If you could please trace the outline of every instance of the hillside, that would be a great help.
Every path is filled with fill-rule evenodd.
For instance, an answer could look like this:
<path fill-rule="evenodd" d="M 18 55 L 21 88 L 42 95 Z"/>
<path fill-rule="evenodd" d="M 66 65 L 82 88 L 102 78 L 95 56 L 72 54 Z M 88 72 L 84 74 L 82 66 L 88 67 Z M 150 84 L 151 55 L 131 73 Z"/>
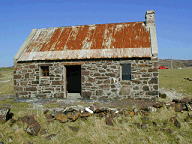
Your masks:
<path fill-rule="evenodd" d="M 192 67 L 192 60 L 181 60 L 173 59 L 172 62 L 172 66 L 174 69 L 179 67 L 183 68 L 188 67 Z M 159 65 L 164 66 L 166 67 L 171 68 L 171 59 L 159 59 Z"/>

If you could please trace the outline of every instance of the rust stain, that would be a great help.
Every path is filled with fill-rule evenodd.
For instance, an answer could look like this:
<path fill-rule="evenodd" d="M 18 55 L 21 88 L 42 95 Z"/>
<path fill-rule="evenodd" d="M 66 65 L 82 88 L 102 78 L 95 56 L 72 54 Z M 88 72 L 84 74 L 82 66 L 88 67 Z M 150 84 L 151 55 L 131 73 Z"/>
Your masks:
<path fill-rule="evenodd" d="M 129 56 L 135 57 L 139 56 L 140 57 L 150 57 L 149 50 L 143 51 L 140 48 L 151 48 L 150 33 L 146 28 L 144 22 L 128 22 L 126 23 L 100 24 L 94 25 L 75 26 L 65 27 L 60 27 L 40 29 L 38 30 L 32 39 L 28 44 L 23 54 L 21 55 L 20 60 L 25 60 L 29 59 L 34 60 L 40 60 L 61 59 L 74 59 L 89 58 L 124 57 L 131 57 Z M 140 49 L 138 51 L 134 49 L 129 48 L 138 48 Z M 129 52 L 129 54 L 125 54 L 125 52 Z M 128 51 L 125 49 L 130 49 Z M 144 54 L 141 54 L 142 51 Z M 113 49 L 113 51 L 110 50 Z"/>

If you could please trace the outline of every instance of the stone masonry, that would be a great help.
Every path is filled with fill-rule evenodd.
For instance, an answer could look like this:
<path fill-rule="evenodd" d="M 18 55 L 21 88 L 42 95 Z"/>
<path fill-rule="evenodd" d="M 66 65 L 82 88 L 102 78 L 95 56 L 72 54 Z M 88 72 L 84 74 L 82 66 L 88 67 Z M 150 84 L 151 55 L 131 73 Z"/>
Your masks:
<path fill-rule="evenodd" d="M 81 62 L 81 86 L 82 90 L 81 96 L 86 99 L 101 99 L 128 98 L 151 99 L 158 97 L 158 57 L 153 57 L 151 58 L 145 58 L 123 59 L 100 59 L 80 60 L 76 60 L 76 62 Z M 64 98 L 64 67 L 68 62 L 68 66 L 72 61 L 34 61 L 32 62 L 28 62 L 18 63 L 15 65 L 14 78 L 14 84 L 15 94 L 17 98 L 29 97 L 46 98 Z M 121 74 L 121 63 L 131 63 L 132 75 L 132 80 L 121 80 L 120 76 Z M 41 77 L 40 71 L 42 66 L 49 66 L 49 77 Z"/>

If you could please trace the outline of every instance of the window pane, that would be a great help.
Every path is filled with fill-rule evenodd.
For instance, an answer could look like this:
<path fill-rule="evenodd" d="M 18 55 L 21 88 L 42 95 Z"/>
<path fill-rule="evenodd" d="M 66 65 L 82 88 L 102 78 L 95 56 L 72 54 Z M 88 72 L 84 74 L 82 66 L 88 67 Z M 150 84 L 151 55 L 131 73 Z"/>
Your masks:
<path fill-rule="evenodd" d="M 122 66 L 122 80 L 131 80 L 131 64 L 125 64 L 123 65 Z"/>

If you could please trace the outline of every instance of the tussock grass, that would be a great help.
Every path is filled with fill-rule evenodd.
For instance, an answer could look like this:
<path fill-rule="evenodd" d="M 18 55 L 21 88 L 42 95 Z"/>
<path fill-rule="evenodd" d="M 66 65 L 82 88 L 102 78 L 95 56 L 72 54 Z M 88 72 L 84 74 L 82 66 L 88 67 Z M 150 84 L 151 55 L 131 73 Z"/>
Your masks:
<path fill-rule="evenodd" d="M 81 143 L 86 144 L 91 143 L 95 144 L 100 143 L 108 143 L 112 144 L 121 143 L 183 143 L 191 143 L 192 141 L 191 134 L 192 136 L 192 125 L 188 124 L 192 122 L 192 120 L 189 122 L 185 122 L 184 120 L 187 116 L 187 112 L 179 113 L 175 112 L 173 107 L 168 110 L 165 106 L 161 108 L 156 112 L 149 112 L 148 116 L 145 116 L 150 119 L 147 122 L 147 129 L 142 129 L 133 124 L 136 122 L 142 124 L 141 118 L 145 117 L 140 114 L 135 115 L 131 117 L 130 115 L 126 116 L 122 115 L 113 118 L 114 126 L 108 126 L 105 122 L 105 118 L 96 117 L 95 115 L 88 117 L 86 121 L 81 120 L 80 118 L 74 122 L 61 123 L 56 120 L 52 123 L 48 123 L 43 113 L 43 109 L 30 109 L 25 107 L 26 105 L 21 108 L 19 103 L 15 103 L 11 110 L 14 114 L 14 118 L 22 117 L 26 115 L 34 115 L 36 120 L 40 123 L 41 129 L 47 129 L 48 133 L 44 135 L 40 135 L 38 132 L 38 136 L 31 136 L 24 131 L 28 124 L 23 125 L 25 126 L 20 126 L 16 123 L 12 126 L 9 125 L 9 121 L 4 124 L 0 124 L 0 131 L 3 135 L 3 139 L 1 141 L 8 143 L 8 137 L 11 136 L 13 137 L 13 143 L 23 143 L 26 141 L 31 141 L 34 143 L 71 143 Z M 181 128 L 175 127 L 173 123 L 169 122 L 169 119 L 174 116 L 177 116 L 177 118 L 181 123 Z M 47 136 L 51 134 L 58 134 L 49 141 L 44 138 Z M 160 130 L 161 128 L 166 129 L 170 128 L 174 132 L 171 134 Z M 77 131 L 73 131 L 67 126 L 74 126 L 80 129 Z M 157 127 L 152 124 L 153 121 L 157 122 Z M 167 122 L 167 126 L 163 127 L 163 122 Z M 159 131 L 155 131 L 156 128 Z"/>

